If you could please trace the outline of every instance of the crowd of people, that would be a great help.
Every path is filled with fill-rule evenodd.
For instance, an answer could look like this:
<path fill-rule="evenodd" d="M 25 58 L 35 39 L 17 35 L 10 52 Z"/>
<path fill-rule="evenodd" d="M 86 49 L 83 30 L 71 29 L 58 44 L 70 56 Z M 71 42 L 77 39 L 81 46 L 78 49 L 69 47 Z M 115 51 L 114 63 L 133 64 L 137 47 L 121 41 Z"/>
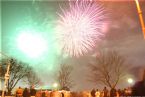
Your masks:
<path fill-rule="evenodd" d="M 57 90 L 50 91 L 52 90 L 35 90 L 35 89 L 31 87 L 29 90 L 28 88 L 22 89 L 20 86 L 16 91 L 16 92 L 15 96 L 18 97 L 120 97 L 120 96 L 122 97 L 131 96 L 131 88 L 127 88 L 122 90 L 121 89 L 115 90 L 117 89 L 112 89 L 110 90 L 105 87 L 104 88 L 103 90 L 93 89 L 90 91 L 74 92 L 67 91 L 63 90 L 59 91 L 60 90 L 55 91 Z"/>
<path fill-rule="evenodd" d="M 34 87 L 29 88 L 31 89 L 26 88 L 23 90 L 20 86 L 16 91 L 15 96 L 18 97 L 30 97 L 34 96 L 35 97 L 36 93 L 36 89 L 35 91 Z"/>
<path fill-rule="evenodd" d="M 35 90 L 32 86 L 30 89 L 26 88 L 22 89 L 20 86 L 16 91 L 15 93 L 15 97 L 126 97 L 137 96 L 133 94 L 134 90 L 132 89 L 135 87 L 130 88 L 126 88 L 121 90 L 122 89 L 113 89 L 115 88 L 110 89 L 110 90 L 105 87 L 103 87 L 105 88 L 101 90 L 97 89 L 93 89 L 90 91 L 74 92 L 62 90 L 58 91 L 60 90 L 45 90 L 39 89 L 41 90 Z M 145 91 L 142 91 L 142 93 L 144 93 Z M 141 95 L 144 96 L 145 96 L 144 94 Z M 137 90 L 139 90 L 138 88 Z"/>
<path fill-rule="evenodd" d="M 54 90 L 53 91 L 47 90 L 41 90 L 43 89 L 38 90 L 34 89 L 34 87 L 29 88 L 31 89 L 27 88 L 22 89 L 20 86 L 16 91 L 14 95 L 16 96 L 14 97 L 65 97 L 64 93 L 61 91 L 61 92 Z"/>
<path fill-rule="evenodd" d="M 125 96 L 123 97 L 127 96 L 131 96 L 131 88 L 127 88 L 123 89 L 124 90 L 118 89 L 118 90 L 113 88 L 109 91 L 105 86 L 104 89 L 101 91 L 100 92 L 97 88 L 96 91 L 94 88 L 91 92 L 91 96 L 94 97 L 118 97 L 123 96 L 121 97 Z"/>

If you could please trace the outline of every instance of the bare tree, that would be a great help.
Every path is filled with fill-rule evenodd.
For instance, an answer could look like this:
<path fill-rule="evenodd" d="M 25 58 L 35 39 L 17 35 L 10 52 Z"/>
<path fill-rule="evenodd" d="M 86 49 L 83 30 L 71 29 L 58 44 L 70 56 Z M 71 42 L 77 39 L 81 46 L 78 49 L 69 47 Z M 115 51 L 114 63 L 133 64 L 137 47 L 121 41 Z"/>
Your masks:
<path fill-rule="evenodd" d="M 67 90 L 73 87 L 73 80 L 71 78 L 72 68 L 73 70 L 72 66 L 64 64 L 61 64 L 60 66 L 60 70 L 59 70 L 57 79 L 59 83 L 61 89 L 66 89 Z"/>
<path fill-rule="evenodd" d="M 25 75 L 24 81 L 29 87 L 34 86 L 35 87 L 39 86 L 40 82 L 40 79 L 36 73 L 33 69 L 33 68 L 30 67 L 29 71 L 26 76 Z"/>
<path fill-rule="evenodd" d="M 12 59 L 8 59 L 10 60 L 10 65 L 11 63 L 9 74 L 10 74 L 7 86 L 8 94 L 10 95 L 12 90 L 22 78 L 23 78 L 28 74 L 29 68 L 28 64 L 23 64 L 25 63 L 20 62 L 17 60 L 13 58 L 10 58 Z M 7 59 L 3 59 L 1 62 L 2 70 L 2 75 L 4 78 L 5 71 L 6 73 L 7 65 Z"/>
<path fill-rule="evenodd" d="M 90 80 L 91 81 L 96 84 L 102 84 L 111 88 L 115 88 L 117 84 L 121 81 L 121 79 L 125 77 L 126 72 L 125 65 L 125 59 L 121 56 L 115 51 L 110 51 L 106 53 L 102 52 L 99 52 L 101 53 L 97 56 L 96 57 L 96 62 L 94 64 L 90 64 L 89 67 L 91 71 Z"/>

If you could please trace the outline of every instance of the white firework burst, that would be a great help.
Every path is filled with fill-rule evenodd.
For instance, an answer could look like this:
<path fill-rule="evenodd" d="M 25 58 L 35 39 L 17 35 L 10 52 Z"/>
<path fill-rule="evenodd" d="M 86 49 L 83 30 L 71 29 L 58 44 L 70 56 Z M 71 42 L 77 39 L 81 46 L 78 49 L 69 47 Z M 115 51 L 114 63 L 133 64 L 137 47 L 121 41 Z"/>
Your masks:
<path fill-rule="evenodd" d="M 73 2 L 69 2 L 69 7 L 70 8 L 66 9 L 61 8 L 62 14 L 58 14 L 60 18 L 58 22 L 57 28 L 56 33 L 57 31 L 57 41 L 63 54 L 66 54 L 72 57 L 73 56 L 79 57 L 87 53 L 92 50 L 96 45 L 99 39 L 100 40 L 103 35 L 104 37 L 104 33 L 102 32 L 103 26 L 106 22 L 106 16 L 104 8 L 96 2 L 86 1 L 77 1 Z"/>

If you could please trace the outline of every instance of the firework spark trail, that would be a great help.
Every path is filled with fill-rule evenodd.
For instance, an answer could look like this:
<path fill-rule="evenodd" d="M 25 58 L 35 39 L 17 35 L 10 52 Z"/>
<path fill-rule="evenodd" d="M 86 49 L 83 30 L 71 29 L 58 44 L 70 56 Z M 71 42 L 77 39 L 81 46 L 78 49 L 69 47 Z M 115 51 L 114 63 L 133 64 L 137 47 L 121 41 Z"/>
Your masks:
<path fill-rule="evenodd" d="M 62 12 L 62 14 L 58 14 L 60 18 L 60 19 L 58 22 L 57 31 L 56 32 L 57 37 L 57 41 L 60 46 L 62 53 L 71 56 L 71 57 L 74 56 L 78 57 L 83 55 L 87 53 L 92 50 L 96 46 L 96 42 L 98 42 L 104 34 L 102 31 L 103 28 L 102 27 L 106 22 L 106 16 L 105 11 L 103 7 L 93 2 L 83 1 L 77 1 L 75 2 L 69 2 L 69 9 L 65 9 L 61 8 Z"/>

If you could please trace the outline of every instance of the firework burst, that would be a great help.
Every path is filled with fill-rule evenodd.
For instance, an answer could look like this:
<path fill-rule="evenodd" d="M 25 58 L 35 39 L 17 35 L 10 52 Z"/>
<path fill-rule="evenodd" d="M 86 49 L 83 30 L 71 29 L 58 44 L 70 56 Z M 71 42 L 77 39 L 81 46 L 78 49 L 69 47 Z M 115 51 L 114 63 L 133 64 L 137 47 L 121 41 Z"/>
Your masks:
<path fill-rule="evenodd" d="M 57 31 L 57 41 L 63 54 L 66 54 L 72 57 L 73 56 L 79 57 L 87 53 L 92 50 L 96 45 L 96 43 L 100 40 L 103 35 L 104 37 L 104 33 L 102 32 L 103 26 L 106 22 L 106 16 L 104 8 L 98 4 L 94 3 L 96 2 L 80 1 L 76 1 L 74 2 L 69 2 L 69 9 L 65 9 L 61 8 L 62 14 L 58 14 L 60 18 L 58 22 Z"/>

